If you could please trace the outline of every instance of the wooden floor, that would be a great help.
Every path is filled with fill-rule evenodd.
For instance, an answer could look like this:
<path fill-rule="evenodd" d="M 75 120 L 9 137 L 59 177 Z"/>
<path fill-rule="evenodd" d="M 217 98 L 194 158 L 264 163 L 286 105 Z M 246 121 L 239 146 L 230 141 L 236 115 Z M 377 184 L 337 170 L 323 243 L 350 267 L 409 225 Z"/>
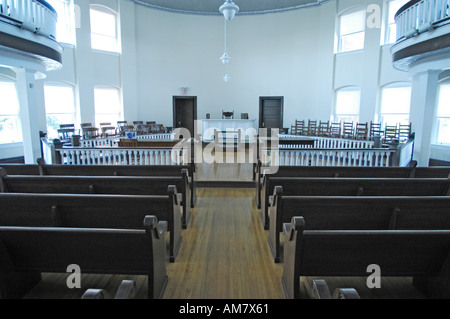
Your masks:
<path fill-rule="evenodd" d="M 163 299 L 285 299 L 281 281 L 283 263 L 274 264 L 268 244 L 268 231 L 263 229 L 255 202 L 255 188 L 213 188 L 197 188 L 197 202 L 187 229 L 182 231 L 183 241 L 175 263 L 168 263 L 167 270 L 169 279 Z M 136 298 L 146 298 L 146 276 L 82 275 L 81 289 L 68 289 L 66 283 L 69 274 L 43 274 L 43 280 L 24 298 L 80 298 L 87 288 L 104 288 L 113 295 L 122 279 L 134 279 L 137 283 L 137 291 Z M 323 278 L 327 280 L 331 289 L 353 287 L 357 289 L 362 298 L 424 298 L 412 285 L 410 278 L 382 279 L 382 289 L 367 289 L 366 278 Z M 208 164 L 198 165 L 197 178 L 201 180 L 251 180 L 252 172 L 252 164 Z M 302 290 L 304 297 L 308 298 L 310 278 L 302 278 Z"/>

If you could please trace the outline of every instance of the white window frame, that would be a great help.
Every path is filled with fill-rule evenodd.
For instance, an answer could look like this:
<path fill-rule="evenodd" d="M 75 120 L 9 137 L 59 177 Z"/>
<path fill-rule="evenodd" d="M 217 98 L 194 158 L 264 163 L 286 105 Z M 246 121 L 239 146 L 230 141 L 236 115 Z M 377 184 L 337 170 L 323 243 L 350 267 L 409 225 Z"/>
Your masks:
<path fill-rule="evenodd" d="M 440 145 L 448 147 L 450 147 L 450 142 L 448 143 L 444 143 L 440 141 L 439 140 L 439 134 L 440 120 L 444 119 L 450 121 L 450 115 L 446 116 L 440 116 L 439 113 L 439 106 L 441 90 L 443 86 L 445 86 L 449 88 L 450 91 L 450 80 L 445 80 L 439 84 L 439 86 L 437 94 L 437 101 L 435 121 L 434 120 L 433 139 L 431 139 L 435 142 L 432 144 Z"/>
<path fill-rule="evenodd" d="M 383 128 L 386 124 L 392 126 L 399 124 L 398 122 L 394 123 L 389 122 L 387 123 L 383 121 L 384 116 L 406 116 L 407 114 L 408 120 L 408 121 L 404 123 L 400 123 L 400 124 L 407 125 L 411 122 L 409 122 L 410 115 L 411 101 L 410 99 L 410 103 L 409 108 L 407 113 L 391 113 L 383 112 L 383 91 L 386 89 L 404 88 L 408 87 L 411 93 L 412 85 L 408 82 L 394 82 L 386 85 L 380 88 L 380 97 L 378 117 L 379 121 L 382 125 Z"/>
<path fill-rule="evenodd" d="M 95 123 L 96 127 L 100 127 L 100 123 L 105 121 L 101 119 L 98 119 L 104 116 L 109 116 L 114 115 L 117 120 L 115 121 L 119 121 L 123 120 L 123 116 L 124 112 L 123 109 L 123 105 L 122 94 L 121 89 L 115 86 L 107 85 L 99 85 L 94 88 L 94 101 L 96 100 L 95 95 L 97 90 L 113 90 L 117 92 L 118 96 L 118 108 L 119 108 L 118 112 L 103 113 L 97 112 L 95 102 L 94 105 L 95 119 Z M 118 124 L 111 121 L 111 126 L 115 126 Z"/>
<path fill-rule="evenodd" d="M 350 117 L 352 118 L 352 122 L 356 123 L 359 121 L 361 104 L 361 91 L 360 87 L 356 86 L 345 86 L 347 87 L 342 87 L 336 90 L 335 91 L 335 97 L 334 114 L 334 118 L 333 120 L 337 122 L 346 122 L 348 121 L 341 118 L 343 117 Z M 359 100 L 358 113 L 338 113 L 338 96 L 340 92 L 350 92 L 348 91 L 359 92 Z"/>
<path fill-rule="evenodd" d="M 336 30 L 338 31 L 336 32 L 337 38 L 336 49 L 336 53 L 343 53 L 359 51 L 364 49 L 365 43 L 366 15 L 366 11 L 365 9 L 357 8 L 353 8 L 355 9 L 348 10 L 342 13 L 338 16 Z M 349 15 L 356 14 L 358 13 L 364 15 L 363 28 L 362 30 L 350 33 L 342 34 L 341 31 L 342 18 Z M 363 38 L 363 42 L 361 47 L 356 49 L 354 49 L 344 50 L 342 46 L 343 44 L 343 40 L 342 42 L 343 37 L 355 35 L 357 35 L 358 34 L 362 34 Z"/>
<path fill-rule="evenodd" d="M 20 103 L 18 95 L 17 84 L 15 80 L 7 76 L 1 75 L 0 76 L 0 83 L 8 83 L 13 85 L 15 89 L 15 93 L 17 101 L 17 112 L 5 113 L 0 113 L 0 117 L 10 117 L 15 118 L 15 124 L 16 136 L 15 136 L 10 140 L 2 143 L 0 138 L 0 145 L 10 144 L 15 143 L 22 143 L 23 141 L 20 113 Z"/>
<path fill-rule="evenodd" d="M 70 88 L 72 90 L 73 102 L 73 108 L 74 106 L 73 112 L 58 112 L 60 113 L 49 112 L 48 113 L 46 109 L 46 122 L 48 118 L 48 117 L 52 115 L 68 115 L 73 116 L 73 123 L 58 123 L 61 124 L 74 124 L 77 128 L 78 124 L 78 110 L 76 100 L 77 102 L 75 86 L 69 83 L 56 81 L 49 81 L 44 84 L 44 94 L 45 92 L 45 87 L 47 86 L 60 87 Z M 47 124 L 47 128 L 48 136 L 50 137 L 54 137 L 56 138 L 58 136 L 52 136 L 50 135 L 48 122 Z"/>
<path fill-rule="evenodd" d="M 120 54 L 121 52 L 120 30 L 119 23 L 119 17 L 118 13 L 111 9 L 107 7 L 101 5 L 97 5 L 93 4 L 94 5 L 90 5 L 91 25 L 91 48 L 98 51 L 114 53 Z M 92 23 L 93 25 L 92 14 L 94 10 L 100 13 L 112 15 L 114 17 L 115 23 L 114 37 L 110 37 L 110 36 L 98 33 L 92 32 Z M 95 37 L 92 36 L 97 36 L 109 38 L 114 42 L 114 45 L 110 47 L 102 47 L 95 43 Z"/>
<path fill-rule="evenodd" d="M 385 11 L 383 27 L 382 38 L 382 45 L 386 45 L 393 44 L 396 42 L 396 27 L 395 20 L 394 22 L 390 21 L 391 13 L 394 17 L 395 16 L 396 12 L 390 12 L 390 6 L 392 2 L 399 1 L 403 1 L 404 3 L 399 8 L 399 9 L 405 4 L 409 1 L 407 0 L 389 0 L 385 2 Z M 390 41 L 390 37 L 391 33 L 395 33 L 394 37 L 395 39 L 393 42 Z"/>
<path fill-rule="evenodd" d="M 57 11 L 58 16 L 56 36 L 58 42 L 74 46 L 76 45 L 76 35 L 75 8 L 73 0 L 48 0 L 49 4 Z M 63 12 L 58 11 L 58 7 L 54 3 L 58 3 L 64 7 Z M 59 31 L 63 29 L 63 32 Z"/>

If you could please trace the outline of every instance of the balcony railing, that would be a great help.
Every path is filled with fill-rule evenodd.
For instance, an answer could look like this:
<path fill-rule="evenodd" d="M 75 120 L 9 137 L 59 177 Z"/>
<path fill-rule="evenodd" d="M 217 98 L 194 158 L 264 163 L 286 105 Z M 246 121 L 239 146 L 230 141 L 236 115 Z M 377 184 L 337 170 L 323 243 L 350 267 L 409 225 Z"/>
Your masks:
<path fill-rule="evenodd" d="M 430 31 L 444 24 L 450 23 L 450 0 L 412 0 L 402 7 L 396 14 L 395 18 L 397 29 L 397 41 L 415 36 L 424 32 Z"/>
<path fill-rule="evenodd" d="M 0 20 L 30 31 L 56 40 L 56 32 L 57 14 L 53 7 L 43 0 L 0 0 Z"/>

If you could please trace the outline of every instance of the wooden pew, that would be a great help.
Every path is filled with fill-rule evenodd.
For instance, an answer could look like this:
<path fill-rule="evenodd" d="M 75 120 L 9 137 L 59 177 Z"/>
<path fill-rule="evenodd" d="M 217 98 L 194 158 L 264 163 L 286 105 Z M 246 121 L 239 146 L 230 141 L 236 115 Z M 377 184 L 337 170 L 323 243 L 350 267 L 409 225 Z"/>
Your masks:
<path fill-rule="evenodd" d="M 314 167 L 282 166 L 278 167 L 276 173 L 272 174 L 264 174 L 265 167 L 259 161 L 255 168 L 255 177 L 257 184 L 257 195 L 256 199 L 258 208 L 261 208 L 261 203 L 262 199 L 261 194 L 265 176 L 278 177 L 327 177 L 368 178 L 448 178 L 450 174 L 450 167 L 416 167 L 417 162 L 413 161 L 409 167 L 328 167 L 318 166 Z"/>
<path fill-rule="evenodd" d="M 181 176 L 146 176 L 142 177 L 134 176 L 69 176 L 51 175 L 47 176 L 33 175 L 5 175 L 5 170 L 0 167 L 0 177 L 2 184 L 0 187 L 0 192 L 21 193 L 53 193 L 76 194 L 108 194 L 131 195 L 162 195 L 167 194 L 168 186 L 175 185 L 181 196 L 178 200 L 180 201 L 182 208 L 182 223 L 183 229 L 187 227 L 191 215 L 190 194 L 190 188 L 188 184 L 188 171 L 183 168 Z"/>
<path fill-rule="evenodd" d="M 41 227 L 16 227 L 0 226 L 0 254 L 1 258 L 0 279 L 0 290 L 2 298 L 20 298 L 39 281 L 41 272 L 53 272 L 64 273 L 69 265 L 75 264 L 79 266 L 82 273 L 109 274 L 142 275 L 148 276 L 148 298 L 162 298 L 168 280 L 166 269 L 164 234 L 167 223 L 159 220 L 154 216 L 145 216 L 143 229 L 116 229 Z M 34 277 L 34 280 L 21 281 L 25 277 L 26 279 Z"/>
<path fill-rule="evenodd" d="M 177 166 L 165 165 L 86 165 L 68 165 L 56 164 L 52 165 L 44 164 L 40 158 L 37 164 L 1 164 L 0 167 L 4 168 L 8 175 L 50 175 L 73 176 L 180 176 L 182 169 L 187 169 L 189 177 L 189 184 L 191 191 L 191 208 L 193 208 L 196 202 L 194 175 L 195 177 L 195 163 L 193 162 L 189 165 L 181 165 Z"/>
<path fill-rule="evenodd" d="M 312 299 L 360 299 L 358 292 L 353 288 L 336 288 L 332 294 L 331 293 L 325 280 L 321 279 L 315 279 L 317 280 L 312 280 L 311 284 L 312 288 Z"/>
<path fill-rule="evenodd" d="M 373 230 L 406 229 L 414 230 L 419 229 L 450 229 L 450 196 L 417 196 L 413 197 L 401 196 L 283 196 L 282 187 L 275 187 L 273 204 L 270 209 L 269 243 L 275 262 L 280 262 L 280 234 L 283 230 L 284 223 L 289 223 L 294 216 L 303 216 L 307 224 L 308 229 L 321 230 Z"/>
<path fill-rule="evenodd" d="M 136 282 L 133 280 L 123 280 L 120 285 L 113 299 L 133 299 L 136 293 Z M 88 288 L 82 296 L 81 299 L 109 299 L 109 293 L 104 289 Z"/>
<path fill-rule="evenodd" d="M 174 262 L 182 240 L 181 231 L 181 212 L 177 197 L 176 187 L 172 185 L 168 189 L 168 195 L 92 195 L 80 194 L 0 193 L 0 225 L 7 226 L 52 227 L 106 228 L 121 229 L 137 229 L 142 228 L 142 219 L 147 215 L 154 215 L 160 220 L 167 221 L 169 236 L 169 260 Z"/>
<path fill-rule="evenodd" d="M 276 177 L 268 175 L 264 177 L 262 192 L 261 215 L 262 222 L 265 229 L 269 229 L 269 223 L 268 208 L 270 205 L 270 199 L 273 193 L 275 186 L 281 186 L 283 189 L 283 195 L 288 196 L 393 196 L 450 196 L 450 178 L 341 178 L 309 177 Z"/>
<path fill-rule="evenodd" d="M 422 278 L 439 277 L 434 286 L 428 293 L 437 298 L 450 298 L 450 290 L 449 274 L 450 268 L 450 230 L 422 230 L 410 231 L 388 230 L 306 230 L 307 223 L 300 215 L 291 220 L 284 249 L 285 258 L 282 282 L 287 298 L 300 298 L 300 293 L 299 289 L 301 276 L 353 276 L 368 277 L 367 266 L 375 264 L 380 267 L 382 276 L 391 277 L 411 277 Z"/>

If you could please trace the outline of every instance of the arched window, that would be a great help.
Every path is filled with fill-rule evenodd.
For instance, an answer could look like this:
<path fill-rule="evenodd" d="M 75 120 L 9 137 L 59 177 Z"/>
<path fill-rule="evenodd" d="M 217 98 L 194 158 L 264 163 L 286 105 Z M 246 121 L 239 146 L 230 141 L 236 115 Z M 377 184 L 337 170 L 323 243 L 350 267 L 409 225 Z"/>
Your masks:
<path fill-rule="evenodd" d="M 364 49 L 365 34 L 366 14 L 366 10 L 360 10 L 358 11 L 354 11 L 340 15 L 338 25 L 338 40 L 337 51 L 338 53 L 359 50 Z"/>
<path fill-rule="evenodd" d="M 75 27 L 75 10 L 73 0 L 47 0 L 48 3 L 57 11 L 58 15 L 56 30 L 56 37 L 57 41 L 74 45 L 76 44 Z"/>
<path fill-rule="evenodd" d="M 397 30 L 395 20 L 395 15 L 403 5 L 404 5 L 410 0 L 389 0 L 386 2 L 385 29 L 384 40 L 384 44 L 390 44 L 396 42 L 396 34 Z"/>
<path fill-rule="evenodd" d="M 334 121 L 339 122 L 353 122 L 355 123 L 359 121 L 360 106 L 361 92 L 359 87 L 349 86 L 336 90 L 336 94 L 335 115 Z"/>
<path fill-rule="evenodd" d="M 72 85 L 61 82 L 49 82 L 44 84 L 45 103 L 47 127 L 47 136 L 50 138 L 54 137 L 54 138 L 58 137 L 57 131 L 60 127 L 61 124 L 72 124 L 76 125 L 76 109 L 74 88 Z"/>
<path fill-rule="evenodd" d="M 20 111 L 16 85 L 14 81 L 8 77 L 4 76 L 0 76 L 0 97 L 1 101 L 0 106 L 0 144 L 22 142 L 22 133 L 20 123 Z"/>
<path fill-rule="evenodd" d="M 91 46 L 93 49 L 105 51 L 116 52 L 120 52 L 120 48 L 118 32 L 118 19 L 117 14 L 113 11 L 105 7 L 97 5 L 91 5 L 90 12 L 91 34 Z"/>
<path fill-rule="evenodd" d="M 411 85 L 406 82 L 397 82 L 385 86 L 381 88 L 380 120 L 383 126 L 387 124 L 388 125 L 394 126 L 398 124 L 408 125 L 410 116 L 411 94 Z"/>
<path fill-rule="evenodd" d="M 97 127 L 100 127 L 100 123 L 111 123 L 114 127 L 118 121 L 122 120 L 123 115 L 123 110 L 120 91 L 118 88 L 110 86 L 99 86 L 94 88 L 95 108 L 95 122 Z"/>

